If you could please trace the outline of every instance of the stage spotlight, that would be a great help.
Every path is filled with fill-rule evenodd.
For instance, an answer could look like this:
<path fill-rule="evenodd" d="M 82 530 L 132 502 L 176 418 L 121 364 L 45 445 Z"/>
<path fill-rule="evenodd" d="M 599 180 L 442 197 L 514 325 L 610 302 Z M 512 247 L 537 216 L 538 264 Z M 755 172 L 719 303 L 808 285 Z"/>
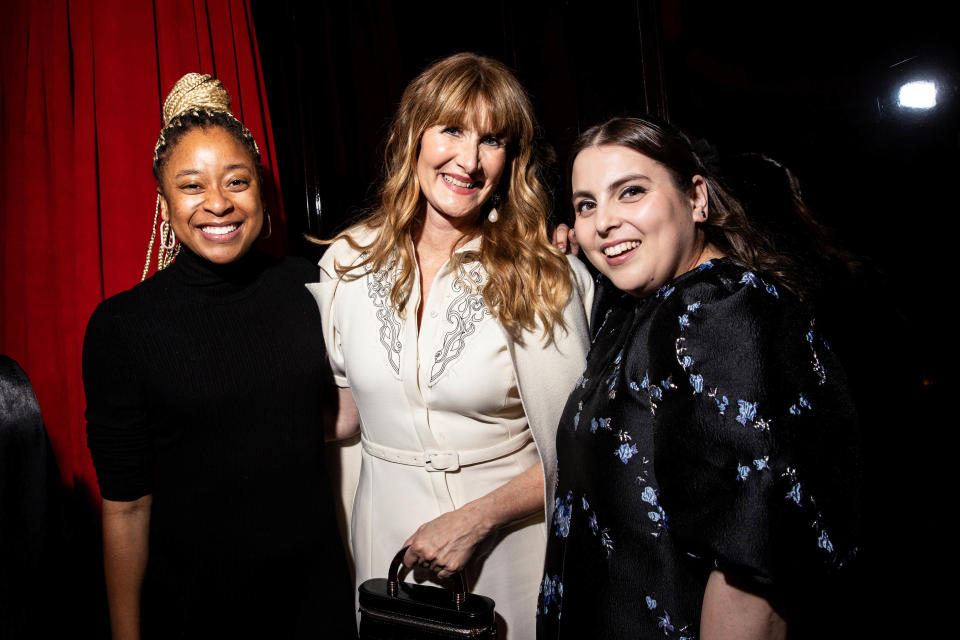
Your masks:
<path fill-rule="evenodd" d="M 925 81 L 911 81 L 902 85 L 899 90 L 897 103 L 900 108 L 909 109 L 926 110 L 934 107 L 937 103 L 937 88 L 935 82 L 923 80 Z"/>

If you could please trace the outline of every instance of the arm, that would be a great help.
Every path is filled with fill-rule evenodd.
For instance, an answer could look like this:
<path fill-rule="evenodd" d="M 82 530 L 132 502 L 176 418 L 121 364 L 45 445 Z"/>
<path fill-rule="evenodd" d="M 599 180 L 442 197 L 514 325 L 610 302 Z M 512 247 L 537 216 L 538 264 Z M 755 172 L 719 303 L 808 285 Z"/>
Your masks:
<path fill-rule="evenodd" d="M 325 441 L 343 440 L 350 438 L 358 433 L 360 424 L 359 412 L 351 391 L 350 387 L 337 387 L 336 415 L 331 412 L 325 415 Z"/>
<path fill-rule="evenodd" d="M 701 640 L 783 640 L 786 636 L 786 623 L 765 598 L 739 589 L 728 582 L 725 575 L 720 570 L 713 570 L 709 577 L 705 591 L 701 616 L 700 632 Z"/>
<path fill-rule="evenodd" d="M 149 529 L 152 495 L 147 495 L 130 502 L 103 500 L 103 528 L 104 564 L 112 637 L 116 640 L 138 640 L 140 636 L 140 598 L 142 584 L 147 564 Z"/>
<path fill-rule="evenodd" d="M 507 483 L 482 497 L 422 525 L 402 546 L 410 546 L 404 558 L 404 564 L 409 567 L 418 564 L 429 567 L 441 578 L 449 577 L 466 565 L 476 546 L 496 529 L 544 508 L 543 489 L 544 480 L 542 464 L 538 462 Z"/>

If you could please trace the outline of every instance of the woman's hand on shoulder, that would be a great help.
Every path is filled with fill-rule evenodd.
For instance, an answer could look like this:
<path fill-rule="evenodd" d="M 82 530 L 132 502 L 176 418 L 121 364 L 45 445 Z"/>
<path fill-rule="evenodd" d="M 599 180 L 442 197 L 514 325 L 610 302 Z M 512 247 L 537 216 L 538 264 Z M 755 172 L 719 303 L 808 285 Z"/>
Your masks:
<path fill-rule="evenodd" d="M 552 243 L 562 252 L 570 255 L 577 256 L 579 252 L 579 244 L 577 240 L 575 230 L 562 222 L 554 230 L 552 236 Z"/>
<path fill-rule="evenodd" d="M 463 568 L 469 561 L 477 545 L 493 530 L 494 526 L 481 507 L 471 503 L 447 513 L 420 526 L 416 532 L 404 542 L 403 546 L 409 546 L 403 560 L 407 567 L 421 566 L 435 572 L 439 578 L 447 578 Z"/>

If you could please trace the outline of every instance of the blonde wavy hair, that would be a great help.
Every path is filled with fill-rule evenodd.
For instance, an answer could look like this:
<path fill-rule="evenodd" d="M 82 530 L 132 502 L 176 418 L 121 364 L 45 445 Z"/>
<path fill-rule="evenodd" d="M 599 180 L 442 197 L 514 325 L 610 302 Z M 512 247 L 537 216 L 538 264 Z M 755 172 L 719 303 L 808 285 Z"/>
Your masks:
<path fill-rule="evenodd" d="M 540 166 L 534 146 L 536 126 L 531 103 L 521 84 L 501 62 L 471 53 L 458 53 L 434 63 L 406 86 L 385 147 L 385 178 L 379 190 L 380 206 L 357 226 L 379 231 L 368 245 L 360 245 L 351 235 L 356 226 L 324 244 L 343 238 L 354 249 L 363 253 L 361 261 L 350 265 L 335 265 L 338 276 L 355 278 L 369 270 L 396 269 L 397 276 L 390 294 L 391 305 L 402 314 L 414 285 L 415 257 L 410 239 L 426 208 L 416 170 L 422 135 L 431 125 L 463 126 L 482 121 L 507 145 L 507 166 L 497 187 L 499 220 L 493 224 L 481 215 L 476 235 L 481 236 L 479 252 L 452 253 L 451 260 L 460 275 L 466 262 L 479 259 L 488 276 L 480 291 L 485 303 L 513 339 L 520 340 L 521 332 L 534 330 L 539 322 L 546 340 L 552 340 L 556 325 L 565 328 L 562 315 L 571 294 L 570 268 L 565 257 L 548 242 L 546 222 L 550 199 L 539 177 Z M 459 278 L 464 287 L 473 284 L 464 278 Z"/>

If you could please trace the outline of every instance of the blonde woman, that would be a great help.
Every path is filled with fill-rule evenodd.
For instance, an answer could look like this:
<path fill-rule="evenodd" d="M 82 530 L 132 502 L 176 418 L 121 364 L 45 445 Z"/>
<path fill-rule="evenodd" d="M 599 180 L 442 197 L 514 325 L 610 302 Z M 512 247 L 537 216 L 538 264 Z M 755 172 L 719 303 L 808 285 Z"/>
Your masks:
<path fill-rule="evenodd" d="M 328 353 L 340 392 L 339 438 L 361 432 L 362 462 L 351 527 L 358 582 L 384 574 L 397 549 L 410 545 L 404 560 L 416 581 L 443 579 L 462 569 L 472 590 L 496 599 L 501 638 L 533 638 L 537 595 L 546 537 L 545 511 L 550 511 L 555 470 L 555 430 L 562 405 L 582 368 L 588 341 L 585 312 L 592 300 L 592 284 L 583 265 L 569 261 L 548 243 L 545 223 L 548 199 L 540 180 L 533 141 L 535 125 L 529 100 L 515 77 L 500 62 L 471 54 L 458 54 L 437 62 L 413 80 L 404 93 L 386 147 L 386 174 L 379 207 L 369 218 L 338 237 L 321 260 L 321 283 L 309 286 L 320 304 Z"/>

